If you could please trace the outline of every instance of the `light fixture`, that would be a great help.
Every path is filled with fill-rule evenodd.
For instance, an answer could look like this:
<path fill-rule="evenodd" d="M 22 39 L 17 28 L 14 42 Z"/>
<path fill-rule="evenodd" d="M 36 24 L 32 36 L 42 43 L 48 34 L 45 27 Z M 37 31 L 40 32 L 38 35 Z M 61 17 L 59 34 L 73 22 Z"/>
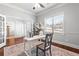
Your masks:
<path fill-rule="evenodd" d="M 39 8 L 41 6 L 37 3 L 36 2 L 34 6 L 37 8 Z"/>
<path fill-rule="evenodd" d="M 33 7 L 33 10 L 37 9 L 35 8 L 41 8 L 39 7 L 45 8 L 45 6 L 43 4 L 39 3 L 35 3 Z"/>

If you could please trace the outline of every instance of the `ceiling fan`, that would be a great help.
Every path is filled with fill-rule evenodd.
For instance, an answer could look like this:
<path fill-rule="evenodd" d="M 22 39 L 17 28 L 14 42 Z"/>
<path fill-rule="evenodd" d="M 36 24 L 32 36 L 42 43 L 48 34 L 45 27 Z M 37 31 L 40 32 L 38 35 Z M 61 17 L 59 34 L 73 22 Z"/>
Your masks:
<path fill-rule="evenodd" d="M 45 8 L 45 6 L 41 3 L 37 3 L 33 6 L 33 10 L 35 10 L 37 8 L 42 7 L 40 8 Z"/>

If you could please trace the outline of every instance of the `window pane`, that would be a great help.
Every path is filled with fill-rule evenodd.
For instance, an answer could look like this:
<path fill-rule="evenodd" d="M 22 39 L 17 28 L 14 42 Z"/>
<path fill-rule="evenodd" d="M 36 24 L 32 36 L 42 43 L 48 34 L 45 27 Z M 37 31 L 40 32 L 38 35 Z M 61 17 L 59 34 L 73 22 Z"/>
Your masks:
<path fill-rule="evenodd" d="M 60 15 L 58 16 L 54 16 L 54 32 L 64 32 L 64 15 Z"/>

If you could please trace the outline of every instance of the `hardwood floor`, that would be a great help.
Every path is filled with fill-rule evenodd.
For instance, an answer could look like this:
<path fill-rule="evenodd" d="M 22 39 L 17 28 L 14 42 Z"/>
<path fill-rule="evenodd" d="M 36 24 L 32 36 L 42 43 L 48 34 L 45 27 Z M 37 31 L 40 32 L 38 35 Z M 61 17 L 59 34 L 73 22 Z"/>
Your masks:
<path fill-rule="evenodd" d="M 52 42 L 52 45 L 65 49 L 71 51 L 79 54 L 79 49 L 68 46 L 61 44 L 54 42 Z"/>
<path fill-rule="evenodd" d="M 79 54 L 77 53 L 72 52 L 68 50 L 58 47 L 54 46 L 52 46 L 52 55 L 55 56 L 79 56 Z"/>
<path fill-rule="evenodd" d="M 79 56 L 79 54 L 59 47 L 52 45 L 52 56 Z M 19 47 L 16 48 L 16 46 L 13 47 L 11 45 L 12 49 L 9 49 L 9 47 L 8 48 L 5 48 L 5 53 L 7 52 L 7 53 L 10 52 L 10 50 L 15 52 L 14 49 L 17 51 L 16 54 L 15 53 L 12 54 L 12 53 L 10 55 L 9 54 L 5 54 L 5 57 L 7 55 L 8 56 L 14 55 L 14 56 L 17 55 L 18 56 L 18 54 L 21 54 L 23 50 L 24 51 L 24 48 L 23 48 L 24 47 L 22 43 L 21 44 L 19 44 Z M 26 44 L 26 49 L 28 49 L 29 46 L 28 43 L 26 42 L 27 44 Z M 24 54 L 22 56 L 24 55 L 25 56 Z M 19 48 L 20 47 L 20 49 Z M 18 52 L 19 52 L 19 53 Z M 21 52 L 21 53 L 20 52 Z M 36 52 L 35 53 L 36 53 Z M 20 55 L 21 56 L 21 55 Z"/>

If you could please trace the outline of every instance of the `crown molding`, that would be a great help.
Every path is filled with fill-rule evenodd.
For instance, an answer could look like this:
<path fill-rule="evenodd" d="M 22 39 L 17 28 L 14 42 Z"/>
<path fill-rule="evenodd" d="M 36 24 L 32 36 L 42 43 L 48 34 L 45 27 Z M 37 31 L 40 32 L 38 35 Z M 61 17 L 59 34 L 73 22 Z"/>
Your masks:
<path fill-rule="evenodd" d="M 20 11 L 30 15 L 37 15 L 35 13 L 27 10 L 25 10 L 19 7 L 15 6 L 11 4 L 3 3 L 4 4 L 1 4 L 9 7 Z"/>
<path fill-rule="evenodd" d="M 52 10 L 63 6 L 67 4 L 68 3 L 61 3 L 57 4 L 51 7 L 44 10 L 35 14 L 38 16 L 44 14 Z"/>

